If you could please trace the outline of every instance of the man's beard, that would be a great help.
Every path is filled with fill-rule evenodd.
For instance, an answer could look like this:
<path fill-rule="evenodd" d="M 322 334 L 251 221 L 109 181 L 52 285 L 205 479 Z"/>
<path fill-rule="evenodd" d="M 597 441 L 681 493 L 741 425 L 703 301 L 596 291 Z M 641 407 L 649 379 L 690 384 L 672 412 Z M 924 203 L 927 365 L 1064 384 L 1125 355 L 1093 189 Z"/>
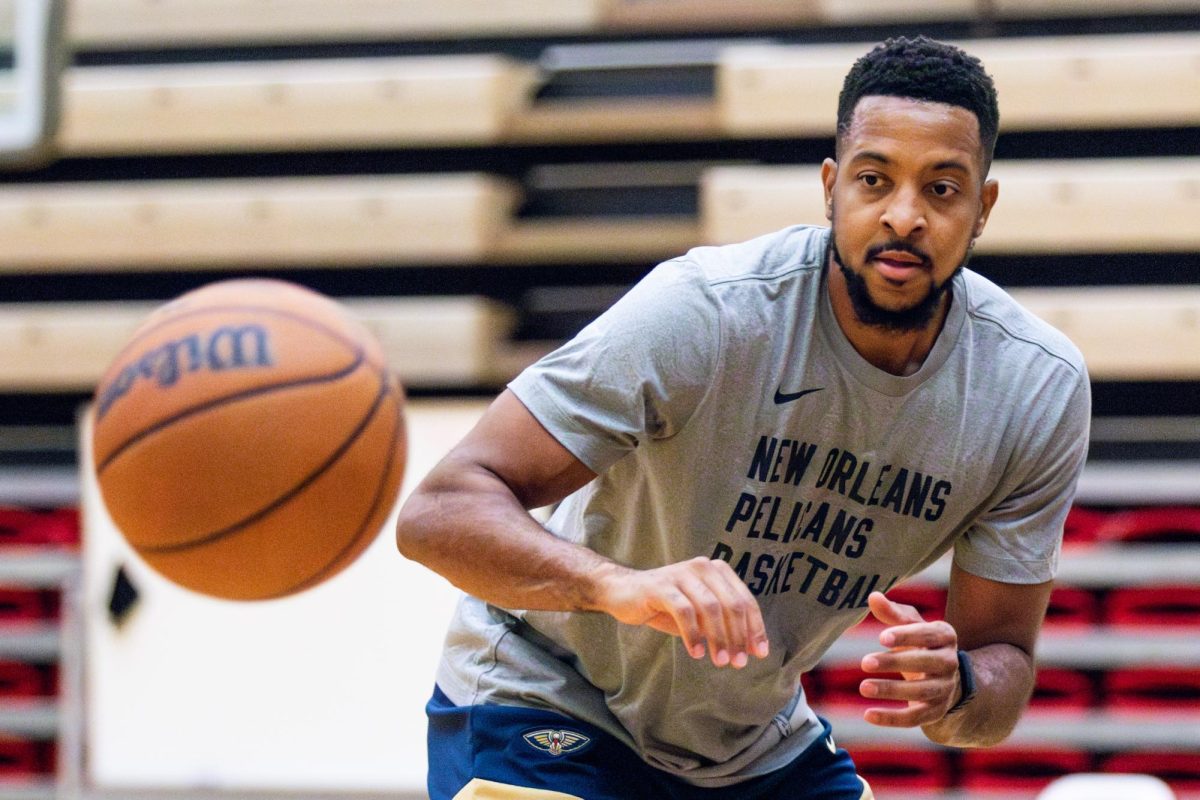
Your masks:
<path fill-rule="evenodd" d="M 848 267 L 842 259 L 835 243 L 834 231 L 831 230 L 828 248 L 833 261 L 838 265 L 844 277 L 854 313 L 860 323 L 892 332 L 903 333 L 922 331 L 927 328 L 938 313 L 942 299 L 949 289 L 952 281 L 965 267 L 970 258 L 971 250 L 970 246 L 962 261 L 952 274 L 941 284 L 934 283 L 924 298 L 914 305 L 904 309 L 892 310 L 878 305 L 871 296 L 865 278 Z M 881 252 L 891 249 L 912 252 L 912 248 L 900 242 L 894 242 L 876 249 Z"/>

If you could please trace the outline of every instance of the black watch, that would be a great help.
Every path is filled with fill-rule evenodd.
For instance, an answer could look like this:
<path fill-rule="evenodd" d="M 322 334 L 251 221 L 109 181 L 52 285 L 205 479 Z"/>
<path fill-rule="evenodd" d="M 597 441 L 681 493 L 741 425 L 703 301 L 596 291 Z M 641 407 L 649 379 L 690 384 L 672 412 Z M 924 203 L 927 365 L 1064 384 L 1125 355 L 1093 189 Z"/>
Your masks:
<path fill-rule="evenodd" d="M 949 714 L 956 712 L 968 704 L 974 697 L 977 691 L 974 672 L 971 660 L 966 651 L 959 649 L 957 652 L 958 666 L 960 677 L 960 684 L 962 692 L 960 699 L 945 713 Z"/>

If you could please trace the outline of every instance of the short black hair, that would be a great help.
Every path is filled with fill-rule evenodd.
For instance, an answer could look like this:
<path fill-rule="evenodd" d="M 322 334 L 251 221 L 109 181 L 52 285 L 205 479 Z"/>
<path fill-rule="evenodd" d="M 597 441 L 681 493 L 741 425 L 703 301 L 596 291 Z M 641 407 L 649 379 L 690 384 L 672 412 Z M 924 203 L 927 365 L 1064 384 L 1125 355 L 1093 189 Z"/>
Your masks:
<path fill-rule="evenodd" d="M 979 59 L 952 45 L 920 36 L 913 38 L 897 37 L 888 39 L 857 60 L 846 76 L 839 98 L 837 120 L 838 143 L 849 128 L 855 108 L 862 97 L 875 95 L 894 96 L 958 106 L 971 111 L 978 119 L 985 169 L 991 162 L 999 127 L 999 112 L 995 85 Z"/>

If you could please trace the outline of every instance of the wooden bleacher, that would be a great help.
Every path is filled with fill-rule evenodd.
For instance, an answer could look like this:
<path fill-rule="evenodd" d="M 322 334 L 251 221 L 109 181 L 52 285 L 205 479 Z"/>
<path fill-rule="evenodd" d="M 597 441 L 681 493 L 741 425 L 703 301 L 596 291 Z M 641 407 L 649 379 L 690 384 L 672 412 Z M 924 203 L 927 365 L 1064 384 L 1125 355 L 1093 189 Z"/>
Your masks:
<path fill-rule="evenodd" d="M 875 0 L 744 0 L 735 4 L 709 0 L 447 0 L 438 3 L 419 0 L 342 0 L 334 4 L 319 0 L 288 0 L 284 2 L 245 2 L 230 0 L 73 0 L 68 11 L 71 38 L 78 46 L 96 49 L 171 47 L 224 44 L 469 37 L 522 37 L 632 31 L 692 31 L 730 28 L 764 30 L 920 22 L 969 22 L 983 15 L 1000 20 L 1048 17 L 1085 17 L 1195 12 L 1200 6 L 1195 0 L 1006 0 L 910 0 L 904 3 L 880 3 Z"/>
<path fill-rule="evenodd" d="M 65 78 L 62 128 L 57 142 L 65 156 L 157 153 L 376 147 L 477 146 L 496 144 L 507 136 L 512 116 L 530 104 L 536 79 L 536 68 L 499 54 L 394 58 L 327 59 L 207 64 L 170 64 L 75 68 Z"/>
<path fill-rule="evenodd" d="M 277 0 L 273 2 L 244 2 L 240 0 L 73 0 L 68 9 L 68 36 L 77 46 L 95 49 L 138 48 L 142 49 L 304 41 L 346 41 L 387 38 L 408 39 L 468 36 L 523 36 L 570 33 L 590 29 L 599 23 L 601 0 L 449 0 L 441 3 L 422 0 L 342 0 L 332 3 L 321 0 Z"/>
<path fill-rule="evenodd" d="M 512 215 L 517 190 L 507 182 L 480 174 L 426 175 L 165 181 L 41 184 L 8 187 L 0 195 L 0 234 L 6 245 L 0 256 L 0 272 L 94 270 L 103 271 L 200 269 L 217 271 L 239 265 L 267 268 L 288 265 L 314 266 L 420 262 L 475 263 L 484 259 Z"/>
<path fill-rule="evenodd" d="M 1200 227 L 1194 223 L 1200 210 L 1200 158 L 1167 158 L 1040 161 L 996 161 L 990 174 L 1000 182 L 1000 198 L 976 247 L 978 254 L 1013 253 L 1193 252 L 1200 248 Z M 819 167 L 718 167 L 706 172 L 701 193 L 704 239 L 714 243 L 732 243 L 796 223 L 826 224 Z"/>
<path fill-rule="evenodd" d="M 8 187 L 0 197 L 0 234 L 7 245 L 0 255 L 0 272 L 171 270 L 182 268 L 217 271 L 239 265 L 288 266 L 598 262 L 633 262 L 668 258 L 696 245 L 739 241 L 796 223 L 825 224 L 819 167 L 734 166 L 709 168 L 701 179 L 699 218 L 663 216 L 524 218 L 518 215 L 520 191 L 512 182 L 480 174 L 458 174 L 91 183 Z M 980 254 L 1027 253 L 1193 251 L 1200 247 L 1200 158 L 995 162 L 992 173 L 1001 183 L 1001 198 L 976 249 Z"/>
<path fill-rule="evenodd" d="M 1200 57 L 1200 34 L 1177 34 L 998 39 L 969 42 L 970 51 L 982 59 L 995 81 L 1001 105 L 1002 131 L 1090 128 L 1157 127 L 1200 124 L 1200 72 L 1194 67 Z M 726 136 L 815 136 L 832 134 L 838 92 L 848 67 L 869 48 L 869 44 L 800 46 L 760 45 L 729 48 L 717 66 L 717 96 L 722 130 Z"/>
<path fill-rule="evenodd" d="M 1140 288 L 1090 287 L 1012 290 L 1018 301 L 1065 333 L 1082 349 L 1093 380 L 1200 380 L 1200 323 L 1200 288 L 1148 287 Z M 479 297 L 350 299 L 345 302 L 378 338 L 409 386 L 470 387 L 503 383 L 551 346 L 551 342 L 515 346 L 508 341 L 515 320 L 511 310 Z M 0 305 L 0 386 L 7 391 L 90 391 L 115 355 L 155 304 L 116 302 L 30 303 Z"/>
<path fill-rule="evenodd" d="M 519 350 L 504 347 L 515 320 L 510 310 L 481 297 L 456 296 L 450 297 L 342 299 L 349 309 L 380 341 L 403 382 L 408 386 L 472 387 L 500 382 L 524 366 L 525 355 Z M 0 303 L 0 386 L 6 391 L 47 392 L 90 392 L 130 336 L 158 304 L 129 302 Z"/>
<path fill-rule="evenodd" d="M 541 80 L 537 65 L 500 54 L 91 67 L 72 68 L 64 85 L 64 119 L 58 147 L 68 156 L 188 152 L 536 144 L 597 144 L 618 141 L 831 135 L 841 78 L 866 45 L 729 46 L 714 61 L 716 92 L 708 97 L 534 99 Z M 973 41 L 971 46 L 993 73 L 1003 105 L 1004 131 L 1200 124 L 1200 103 L 1185 100 L 1200 96 L 1200 34 L 1172 34 Z"/>
<path fill-rule="evenodd" d="M 1014 289 L 1010 292 L 1021 304 L 1063 332 L 1082 350 L 1092 381 L 1124 381 L 1157 380 L 1194 381 L 1200 379 L 1200 310 L 1200 286 L 1182 287 L 1110 287 L 1032 288 Z"/>

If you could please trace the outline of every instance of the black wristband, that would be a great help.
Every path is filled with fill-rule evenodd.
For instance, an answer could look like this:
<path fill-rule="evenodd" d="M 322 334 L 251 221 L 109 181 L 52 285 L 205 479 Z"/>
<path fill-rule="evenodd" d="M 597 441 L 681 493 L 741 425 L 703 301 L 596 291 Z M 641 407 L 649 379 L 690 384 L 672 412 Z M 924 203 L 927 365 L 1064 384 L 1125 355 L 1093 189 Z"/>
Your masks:
<path fill-rule="evenodd" d="M 959 699 L 946 713 L 953 713 L 963 708 L 974 698 L 977 690 L 974 671 L 970 657 L 966 651 L 959 649 L 957 653 L 958 665 L 962 693 Z"/>

